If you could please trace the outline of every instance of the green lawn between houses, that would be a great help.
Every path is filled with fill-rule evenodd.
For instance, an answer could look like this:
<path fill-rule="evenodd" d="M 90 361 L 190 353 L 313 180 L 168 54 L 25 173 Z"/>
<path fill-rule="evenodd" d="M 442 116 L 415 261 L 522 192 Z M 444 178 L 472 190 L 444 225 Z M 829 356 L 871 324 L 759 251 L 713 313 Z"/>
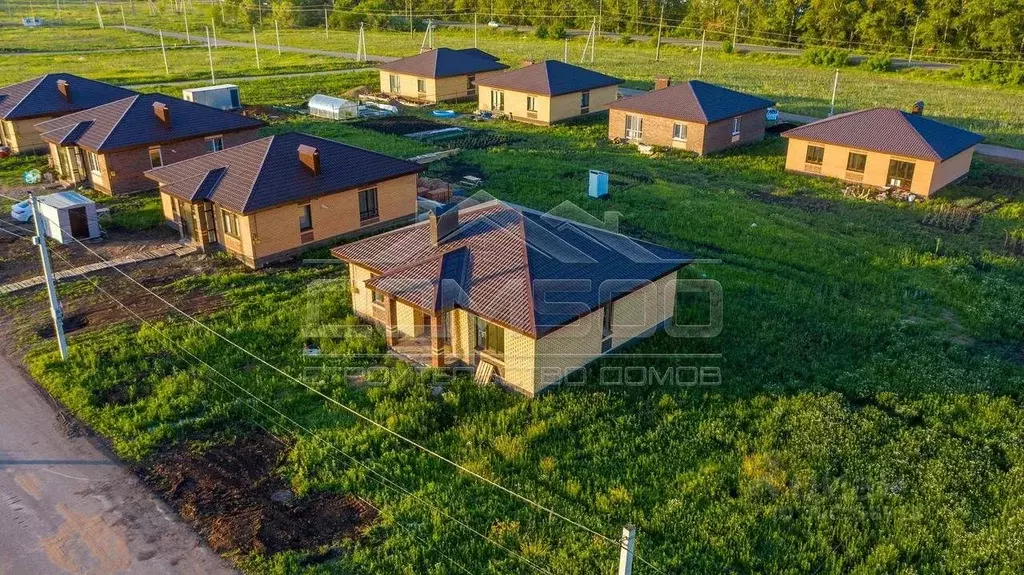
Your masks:
<path fill-rule="evenodd" d="M 456 159 L 430 167 L 433 176 L 481 175 L 491 195 L 544 210 L 570 199 L 599 218 L 604 210 L 620 211 L 625 232 L 722 262 L 692 267 L 686 275 L 716 279 L 724 287 L 725 327 L 720 337 L 677 341 L 660 334 L 632 348 L 639 352 L 721 353 L 719 386 L 563 387 L 532 400 L 459 380 L 436 397 L 423 377 L 396 363 L 386 385 L 353 388 L 337 368 L 368 364 L 361 359 L 303 359 L 298 351 L 306 337 L 317 336 L 325 352 L 353 355 L 383 351 L 382 336 L 355 329 L 344 271 L 336 267 L 299 267 L 250 272 L 236 268 L 174 282 L 176 293 L 219 293 L 231 304 L 204 317 L 209 326 L 345 404 L 494 480 L 613 537 L 628 522 L 640 527 L 640 555 L 671 573 L 770 572 L 1015 572 L 1024 568 L 1023 404 L 1024 263 L 1002 249 L 1007 230 L 1024 228 L 1024 185 L 1018 169 L 977 160 L 971 176 L 938 201 L 914 206 L 845 200 L 834 182 L 782 173 L 784 143 L 776 139 L 707 160 L 675 153 L 653 158 L 607 143 L 605 123 L 599 120 L 547 129 L 501 122 L 485 126 L 507 144 L 462 152 Z M 237 557 L 245 572 L 450 573 L 449 557 L 480 573 L 531 573 L 530 567 L 422 504 L 424 499 L 545 569 L 568 574 L 611 572 L 618 554 L 607 545 L 376 431 L 185 321 L 173 316 L 156 327 L 117 326 L 71 338 L 71 362 L 58 362 L 50 344 L 35 338 L 26 363 L 39 382 L 132 463 L 185 438 L 216 444 L 255 432 L 252 420 L 295 442 L 282 472 L 299 495 L 331 491 L 359 494 L 384 510 L 363 538 L 339 542 L 333 555 L 319 549 Z M 272 126 L 267 131 L 303 130 L 405 157 L 434 147 L 340 123 L 298 120 Z M 927 212 L 972 204 L 985 213 L 972 232 L 960 234 L 921 224 Z M 239 391 L 188 355 L 193 354 L 309 430 L 299 433 L 260 403 L 258 416 Z M 605 201 L 586 200 L 586 170 L 591 167 L 613 173 L 612 197 Z M 268 79 L 248 93 L 283 102 L 311 86 L 298 79 L 274 89 Z M 355 458 L 415 495 L 388 490 L 341 452 Z M 703 303 L 697 297 L 680 299 L 681 314 L 701 322 Z M 626 365 L 622 358 L 609 357 L 597 367 Z"/>

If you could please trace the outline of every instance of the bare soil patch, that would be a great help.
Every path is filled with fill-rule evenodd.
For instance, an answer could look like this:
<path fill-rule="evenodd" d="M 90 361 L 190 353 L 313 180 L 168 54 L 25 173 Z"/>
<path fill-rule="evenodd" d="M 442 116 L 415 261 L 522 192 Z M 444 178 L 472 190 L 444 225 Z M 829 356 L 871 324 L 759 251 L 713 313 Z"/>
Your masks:
<path fill-rule="evenodd" d="M 799 209 L 806 212 L 812 213 L 827 212 L 834 208 L 831 201 L 816 197 L 797 194 L 793 195 L 779 195 L 764 191 L 758 191 L 749 194 L 750 198 L 766 204 L 777 205 Z"/>
<path fill-rule="evenodd" d="M 380 133 L 403 136 L 409 134 L 450 127 L 448 124 L 433 121 L 412 116 L 391 116 L 371 119 L 355 122 L 353 125 L 360 128 L 369 129 Z"/>
<path fill-rule="evenodd" d="M 314 548 L 348 537 L 356 537 L 377 518 L 374 510 L 350 495 L 322 493 L 296 499 L 281 495 L 289 493 L 287 481 L 275 473 L 288 449 L 271 436 L 262 433 L 248 436 L 232 444 L 219 444 L 200 453 L 193 444 L 184 444 L 155 455 L 138 472 L 145 482 L 161 495 L 204 536 L 214 551 L 266 552 L 271 553 L 292 549 Z"/>

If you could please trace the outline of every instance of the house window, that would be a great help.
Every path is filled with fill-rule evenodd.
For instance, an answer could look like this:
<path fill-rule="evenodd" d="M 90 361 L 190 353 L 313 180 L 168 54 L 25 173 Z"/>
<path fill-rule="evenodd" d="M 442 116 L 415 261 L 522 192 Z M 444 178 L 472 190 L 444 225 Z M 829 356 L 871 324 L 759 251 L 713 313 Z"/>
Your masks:
<path fill-rule="evenodd" d="M 226 235 L 236 238 L 238 238 L 239 234 L 238 215 L 231 212 L 221 209 L 221 217 L 223 225 L 223 230 Z"/>
<path fill-rule="evenodd" d="M 478 317 L 476 320 L 476 349 L 500 356 L 504 354 L 504 328 L 486 321 Z"/>
<path fill-rule="evenodd" d="M 491 109 L 495 110 L 504 111 L 504 92 L 502 91 L 492 90 L 490 95 L 491 103 Z"/>
<path fill-rule="evenodd" d="M 588 108 L 590 105 L 590 91 L 583 91 L 581 93 L 580 108 Z"/>
<path fill-rule="evenodd" d="M 426 92 L 426 83 L 425 79 L 417 79 L 417 92 L 421 94 L 425 94 Z"/>
<path fill-rule="evenodd" d="M 848 157 L 847 170 L 853 172 L 863 173 L 865 171 L 867 156 L 863 154 L 851 152 Z"/>
<path fill-rule="evenodd" d="M 400 92 L 400 77 L 397 75 L 389 75 L 389 84 L 391 93 L 396 93 Z"/>
<path fill-rule="evenodd" d="M 901 189 L 910 189 L 915 169 L 915 163 L 892 159 L 890 162 L 887 180 L 889 185 L 897 187 Z"/>
<path fill-rule="evenodd" d="M 375 290 L 371 290 L 371 302 L 376 305 L 383 306 L 384 302 L 384 296 L 382 293 Z"/>
<path fill-rule="evenodd" d="M 148 150 L 151 167 L 155 168 L 159 167 L 163 165 L 162 158 L 162 153 L 160 147 L 153 147 Z"/>
<path fill-rule="evenodd" d="M 97 154 L 93 152 L 89 151 L 87 154 L 89 167 L 91 172 L 95 174 L 100 174 L 100 168 Z"/>
<path fill-rule="evenodd" d="M 625 137 L 630 140 L 640 140 L 643 136 L 643 117 L 639 116 L 633 116 L 627 114 L 625 118 Z"/>
<path fill-rule="evenodd" d="M 311 204 L 305 204 L 300 207 L 299 223 L 300 231 L 307 231 L 312 229 L 313 225 L 311 211 Z"/>
<path fill-rule="evenodd" d="M 206 141 L 207 148 L 209 152 L 216 152 L 224 149 L 223 136 L 214 136 L 216 137 L 207 138 Z"/>
<path fill-rule="evenodd" d="M 467 91 L 470 95 L 474 94 L 476 90 L 475 81 L 475 75 L 467 75 Z"/>
<path fill-rule="evenodd" d="M 606 338 L 612 334 L 613 318 L 613 302 L 608 302 L 603 308 L 603 316 L 602 329 L 603 327 L 602 335 Z"/>
<path fill-rule="evenodd" d="M 740 134 L 741 130 L 741 118 L 742 117 L 738 116 L 733 118 L 733 124 L 732 135 L 736 135 Z"/>
<path fill-rule="evenodd" d="M 527 111 L 533 112 L 537 112 L 537 104 L 536 97 L 532 96 L 527 96 L 526 101 Z"/>
<path fill-rule="evenodd" d="M 672 136 L 673 140 L 682 141 L 687 141 L 687 125 L 680 123 L 676 123 L 673 125 L 673 129 Z"/>
<path fill-rule="evenodd" d="M 360 220 L 363 221 L 378 217 L 377 188 L 370 189 L 359 191 L 359 198 Z"/>
<path fill-rule="evenodd" d="M 824 151 L 823 147 L 809 145 L 807 148 L 805 161 L 809 164 L 820 165 L 823 163 Z"/>

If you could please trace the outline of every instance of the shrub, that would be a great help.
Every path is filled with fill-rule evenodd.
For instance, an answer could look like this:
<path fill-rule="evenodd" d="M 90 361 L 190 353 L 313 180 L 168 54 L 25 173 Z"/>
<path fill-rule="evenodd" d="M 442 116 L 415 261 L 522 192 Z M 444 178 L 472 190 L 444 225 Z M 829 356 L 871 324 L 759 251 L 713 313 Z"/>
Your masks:
<path fill-rule="evenodd" d="M 727 39 L 722 42 L 721 49 L 723 53 L 730 54 L 734 52 L 734 46 L 731 40 Z"/>
<path fill-rule="evenodd" d="M 540 39 L 545 39 L 549 37 L 549 32 L 546 24 L 541 24 L 536 27 L 535 32 L 535 36 Z"/>
<path fill-rule="evenodd" d="M 626 46 L 632 45 L 634 43 L 634 39 L 628 34 L 622 34 L 619 39 L 619 44 Z"/>
<path fill-rule="evenodd" d="M 559 22 L 553 25 L 549 33 L 550 37 L 556 39 L 564 39 L 568 37 L 567 30 L 563 22 Z"/>
<path fill-rule="evenodd" d="M 849 65 L 849 53 L 837 48 L 808 48 L 803 53 L 803 59 L 812 64 L 833 67 L 843 67 Z"/>
<path fill-rule="evenodd" d="M 876 54 L 866 59 L 862 64 L 862 66 L 870 70 L 880 72 L 891 72 L 895 70 L 895 68 L 891 57 L 883 54 Z"/>
<path fill-rule="evenodd" d="M 987 61 L 972 61 L 963 63 L 957 70 L 950 72 L 952 76 L 971 82 L 985 82 L 1011 86 L 1024 85 L 1024 67 L 1019 64 L 1009 64 Z"/>

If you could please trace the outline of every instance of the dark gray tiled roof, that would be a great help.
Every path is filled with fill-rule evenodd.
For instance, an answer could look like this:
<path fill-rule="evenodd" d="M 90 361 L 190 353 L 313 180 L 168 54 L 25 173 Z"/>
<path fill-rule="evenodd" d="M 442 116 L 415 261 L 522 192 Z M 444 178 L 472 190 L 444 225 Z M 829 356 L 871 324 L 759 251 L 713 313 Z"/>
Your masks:
<path fill-rule="evenodd" d="M 266 124 L 262 121 L 233 113 L 159 94 L 140 94 L 40 123 L 36 126 L 44 140 L 67 145 L 75 144 L 90 150 L 101 152 L 172 142 L 180 140 L 260 127 Z M 158 102 L 166 105 L 170 112 L 170 125 L 162 123 L 154 112 L 153 104 Z M 75 129 L 80 123 L 90 123 L 87 127 Z M 68 136 L 72 130 L 75 136 L 74 141 L 69 141 Z"/>
<path fill-rule="evenodd" d="M 0 88 L 0 119 L 13 120 L 63 115 L 116 101 L 137 94 L 133 91 L 109 84 L 66 73 L 52 73 L 19 83 Z M 58 91 L 57 83 L 60 79 L 68 82 L 72 99 L 68 100 Z"/>
<path fill-rule="evenodd" d="M 663 277 L 692 261 L 684 253 L 562 218 L 494 200 L 459 211 L 459 227 L 435 247 L 430 242 L 429 222 L 422 222 L 335 248 L 331 253 L 340 259 L 360 265 L 379 273 L 368 285 L 431 312 L 458 307 L 519 332 L 538 337 L 557 329 L 607 302 Z"/>
<path fill-rule="evenodd" d="M 584 68 L 553 60 L 548 60 L 521 68 L 489 76 L 477 81 L 477 85 L 541 95 L 555 96 L 594 89 L 601 87 L 622 84 L 623 80 Z"/>
<path fill-rule="evenodd" d="M 412 75 L 421 77 L 440 78 L 465 75 L 507 69 L 506 65 L 499 63 L 497 58 L 480 50 L 471 48 L 460 50 L 445 48 L 437 48 L 420 54 L 386 63 L 380 65 L 380 69 L 387 71 Z"/>
<path fill-rule="evenodd" d="M 146 171 L 146 176 L 162 184 L 161 190 L 187 201 L 205 199 L 244 214 L 279 205 L 363 186 L 402 176 L 421 172 L 425 167 L 415 163 L 315 136 L 292 132 L 268 137 Z M 318 149 L 321 175 L 315 176 L 299 161 L 298 148 L 302 144 Z"/>
<path fill-rule="evenodd" d="M 978 134 L 925 117 L 890 108 L 872 108 L 837 115 L 786 131 L 782 135 L 786 137 L 929 160 L 945 160 L 981 142 L 983 137 Z"/>
<path fill-rule="evenodd" d="M 622 99 L 610 104 L 610 108 L 677 120 L 706 124 L 730 118 L 749 112 L 770 107 L 775 103 L 766 99 L 696 80 Z"/>

